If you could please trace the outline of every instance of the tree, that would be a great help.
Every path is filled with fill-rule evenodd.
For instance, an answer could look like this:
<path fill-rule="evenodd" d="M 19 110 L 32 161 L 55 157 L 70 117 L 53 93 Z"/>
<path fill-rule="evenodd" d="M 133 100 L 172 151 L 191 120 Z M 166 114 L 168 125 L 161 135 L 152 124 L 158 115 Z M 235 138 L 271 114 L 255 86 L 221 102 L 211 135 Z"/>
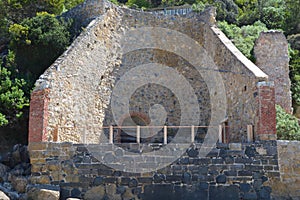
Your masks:
<path fill-rule="evenodd" d="M 212 4 L 217 8 L 217 20 L 222 21 L 224 20 L 228 22 L 229 23 L 235 23 L 238 13 L 238 7 L 233 0 L 214 0 L 216 1 Z"/>
<path fill-rule="evenodd" d="M 14 56 L 11 51 L 6 58 L 6 65 L 10 68 L 4 67 L 3 63 L 0 64 L 0 126 L 11 125 L 15 123 L 19 119 L 23 116 L 23 112 L 25 108 L 29 106 L 29 98 L 25 94 L 22 88 L 26 87 L 26 83 L 24 79 L 20 79 L 16 77 L 17 76 L 13 73 L 14 65 Z"/>
<path fill-rule="evenodd" d="M 300 54 L 299 50 L 291 49 L 290 50 L 290 76 L 292 85 L 291 86 L 292 96 L 294 105 L 300 106 Z"/>
<path fill-rule="evenodd" d="M 192 9 L 197 12 L 201 12 L 205 9 L 204 8 L 208 6 L 212 6 L 216 7 L 217 11 L 217 17 L 216 17 L 218 21 L 224 21 L 224 20 L 230 23 L 235 23 L 237 18 L 238 12 L 238 7 L 233 0 L 197 0 L 196 3 L 193 4 Z"/>
<path fill-rule="evenodd" d="M 285 31 L 288 35 L 293 34 L 299 33 L 300 31 L 300 11 L 299 13 L 300 7 L 300 0 L 285 0 L 286 5 L 287 9 L 286 8 L 287 12 L 284 29 Z"/>
<path fill-rule="evenodd" d="M 36 79 L 43 71 L 53 63 L 58 56 L 62 54 L 66 47 L 70 42 L 70 35 L 68 31 L 68 28 L 70 24 L 62 20 L 57 19 L 54 15 L 49 14 L 45 12 L 41 12 L 43 13 L 38 13 L 36 17 L 24 19 L 20 24 L 14 24 L 10 26 L 9 31 L 11 35 L 11 40 L 10 47 L 16 54 L 16 61 L 19 70 L 23 73 L 28 73 Z"/>
<path fill-rule="evenodd" d="M 259 0 L 235 0 L 236 5 L 238 6 L 238 10 L 237 23 L 239 26 L 247 25 L 250 25 L 259 20 L 260 18 Z"/>
<path fill-rule="evenodd" d="M 223 22 L 218 22 L 218 25 L 221 30 L 225 33 L 227 37 L 229 37 L 235 45 L 244 55 L 250 59 L 253 59 L 252 51 L 254 46 L 255 41 L 259 36 L 260 32 L 268 30 L 266 27 L 266 25 L 259 21 L 255 22 L 253 25 L 249 25 L 243 26 L 241 28 L 234 24 L 229 24 L 225 21 L 221 21 Z"/>
<path fill-rule="evenodd" d="M 260 20 L 270 29 L 282 29 L 284 28 L 286 19 L 288 15 L 286 6 L 285 1 L 286 0 L 269 0 L 265 1 L 261 1 L 261 3 L 260 8 L 261 6 Z"/>
<path fill-rule="evenodd" d="M 150 7 L 150 3 L 146 0 L 128 0 L 126 4 L 127 5 L 130 7 L 135 7 L 144 8 L 148 8 Z"/>

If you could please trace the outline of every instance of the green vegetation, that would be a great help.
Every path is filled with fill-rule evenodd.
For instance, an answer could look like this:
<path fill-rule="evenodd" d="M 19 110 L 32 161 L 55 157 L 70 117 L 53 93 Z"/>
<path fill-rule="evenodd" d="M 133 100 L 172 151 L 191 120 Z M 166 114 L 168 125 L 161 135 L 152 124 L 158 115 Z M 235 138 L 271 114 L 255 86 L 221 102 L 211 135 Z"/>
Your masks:
<path fill-rule="evenodd" d="M 125 4 L 128 6 L 131 7 L 144 8 L 142 9 L 146 8 L 149 8 L 150 4 L 149 1 L 145 0 L 128 0 L 129 1 Z"/>
<path fill-rule="evenodd" d="M 291 50 L 290 53 L 291 58 L 290 59 L 290 76 L 292 84 L 292 88 L 291 86 L 293 100 L 296 105 L 300 105 L 300 51 L 298 50 Z"/>
<path fill-rule="evenodd" d="M 25 95 L 23 90 L 26 86 L 24 79 L 17 78 L 13 72 L 14 68 L 14 55 L 10 51 L 7 57 L 7 63 L 5 68 L 2 63 L 0 66 L 0 106 L 0 126 L 9 125 L 13 125 L 14 122 L 23 116 L 23 111 L 24 107 L 29 106 L 29 99 Z"/>
<path fill-rule="evenodd" d="M 298 119 L 295 117 L 291 115 L 286 113 L 279 105 L 276 105 L 276 119 L 277 125 L 276 123 L 277 135 L 278 139 L 291 140 L 300 140 L 300 127 L 298 123 Z"/>
<path fill-rule="evenodd" d="M 30 92 L 36 79 L 42 74 L 44 70 L 52 64 L 55 60 L 66 48 L 70 43 L 70 34 L 69 29 L 71 25 L 71 21 L 66 21 L 56 16 L 82 2 L 84 0 L 53 0 L 49 1 L 25 0 L 0 0 L 0 92 L 0 127 L 16 129 L 19 124 L 23 124 L 28 118 L 28 113 Z"/>
<path fill-rule="evenodd" d="M 234 24 L 230 24 L 226 21 L 222 21 L 218 23 L 219 28 L 226 34 L 228 38 L 232 40 L 236 47 L 247 57 L 251 59 L 253 58 L 252 52 L 254 45 L 255 41 L 258 37 L 260 32 L 268 30 L 266 26 L 266 25 L 259 21 L 256 22 L 252 25 L 245 25 L 241 27 L 238 26 Z"/>
<path fill-rule="evenodd" d="M 71 25 L 71 21 L 66 21 L 58 17 L 60 15 L 84 0 L 52 0 L 48 1 L 32 0 L 0 0 L 0 84 L 0 126 L 12 126 L 17 121 L 21 119 L 26 120 L 26 108 L 28 111 L 29 97 L 33 84 L 41 74 L 66 48 L 70 44 L 71 36 L 70 29 Z M 294 105 L 300 106 L 300 4 L 300 0 L 150 0 L 111 0 L 115 3 L 128 5 L 129 7 L 148 8 L 175 6 L 187 4 L 191 5 L 195 11 L 202 11 L 208 6 L 215 6 L 217 9 L 217 17 L 218 25 L 223 32 L 230 38 L 240 51 L 246 55 L 249 59 L 253 60 L 253 48 L 255 40 L 258 38 L 260 32 L 270 29 L 281 29 L 289 39 L 291 44 L 290 53 L 290 64 L 293 99 Z M 299 130 L 293 117 L 283 113 L 281 109 L 277 107 L 278 132 L 279 137 L 283 139 L 299 139 L 297 135 Z M 286 135 L 288 131 L 291 135 Z"/>
<path fill-rule="evenodd" d="M 20 71 L 27 74 L 31 75 L 35 80 L 48 67 L 52 64 L 59 55 L 62 54 L 66 47 L 70 41 L 70 34 L 68 30 L 69 23 L 64 22 L 57 19 L 54 14 L 49 14 L 46 12 L 42 12 L 33 17 L 24 19 L 20 24 L 16 23 L 9 27 L 9 31 L 11 38 L 10 45 L 10 49 L 16 53 L 16 63 Z"/>

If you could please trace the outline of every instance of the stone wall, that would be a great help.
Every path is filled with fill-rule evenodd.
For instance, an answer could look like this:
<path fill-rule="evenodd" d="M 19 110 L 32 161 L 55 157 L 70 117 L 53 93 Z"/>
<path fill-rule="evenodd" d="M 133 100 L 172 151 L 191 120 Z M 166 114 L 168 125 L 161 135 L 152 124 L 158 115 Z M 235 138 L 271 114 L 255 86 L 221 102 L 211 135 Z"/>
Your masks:
<path fill-rule="evenodd" d="M 274 82 L 275 86 L 276 104 L 279 104 L 287 113 L 292 113 L 292 101 L 290 88 L 291 84 L 289 77 L 289 63 L 288 46 L 288 42 L 286 38 L 282 32 L 278 31 L 270 31 L 266 32 L 262 32 L 257 40 L 254 48 L 254 52 L 256 60 L 256 65 L 265 72 L 269 76 L 269 80 Z"/>
<path fill-rule="evenodd" d="M 81 33 L 84 28 L 88 26 L 91 21 L 104 14 L 105 12 L 105 2 L 101 0 L 85 0 L 84 2 L 78 5 L 74 8 L 64 13 L 63 13 L 61 17 L 65 19 L 71 20 L 72 24 L 71 29 L 72 36 L 77 36 Z"/>
<path fill-rule="evenodd" d="M 99 1 L 93 1 L 97 5 L 94 12 L 91 12 L 91 19 L 98 10 L 101 15 L 97 19 L 93 20 L 83 33 L 79 36 L 69 48 L 37 81 L 34 94 L 47 88 L 49 101 L 39 116 L 45 120 L 43 129 L 35 132 L 44 132 L 43 141 L 50 141 L 84 143 L 101 143 L 102 127 L 120 123 L 112 114 L 111 104 L 112 100 L 112 92 L 120 79 L 124 77 L 124 73 L 129 71 L 138 65 L 145 65 L 153 63 L 159 64 L 183 77 L 183 82 L 176 78 L 170 78 L 169 72 L 159 74 L 160 78 L 156 80 L 159 84 L 145 85 L 132 93 L 130 111 L 150 117 L 149 108 L 156 104 L 164 107 L 167 118 L 159 124 L 184 125 L 218 126 L 222 122 L 227 121 L 230 133 L 228 138 L 230 142 L 240 141 L 245 142 L 247 138 L 246 129 L 247 125 L 254 125 L 254 131 L 258 134 L 265 134 L 257 129 L 261 110 L 258 104 L 258 93 L 257 82 L 268 81 L 268 76 L 242 55 L 230 41 L 214 24 L 214 12 L 210 9 L 199 15 L 192 13 L 185 16 L 167 16 L 136 11 L 117 7 L 105 1 L 101 4 L 105 9 L 104 13 L 100 12 Z M 184 123 L 179 123 L 182 118 L 183 113 L 189 111 L 194 112 L 195 108 L 199 114 L 187 116 Z M 186 89 L 183 85 L 184 81 L 193 91 L 192 98 L 187 98 L 190 94 L 186 95 Z M 148 74 L 143 74 L 136 82 L 149 79 Z M 84 11 L 92 9 L 92 2 L 88 1 L 90 6 L 82 6 Z M 153 97 L 147 96 L 142 97 L 146 88 Z M 267 102 L 266 106 L 273 110 L 274 105 Z M 184 99 L 179 99 L 180 95 L 173 91 L 180 91 Z M 30 130 L 29 136 L 33 138 L 35 133 Z M 125 118 L 130 113 L 126 113 L 119 118 Z M 169 80 L 169 82 L 158 82 L 163 79 Z M 35 119 L 35 114 L 31 113 L 31 119 Z M 38 122 L 31 121 L 32 127 Z M 32 100 L 40 98 L 33 95 Z M 126 91 L 132 89 L 127 86 Z M 270 122 L 276 119 L 270 118 Z M 193 97 L 197 100 L 192 102 Z"/>
<path fill-rule="evenodd" d="M 142 156 L 140 160 L 133 161 L 132 157 L 126 156 L 126 151 L 119 147 L 115 147 L 111 144 L 104 144 L 96 147 L 97 151 L 92 151 L 92 147 L 82 144 L 60 143 L 30 143 L 29 147 L 32 170 L 31 184 L 51 184 L 60 186 L 61 198 L 74 197 L 88 199 L 103 199 L 130 199 L 134 198 L 149 199 L 209 199 L 213 200 L 222 199 L 270 199 L 274 192 L 269 183 L 279 180 L 279 174 L 276 141 L 265 141 L 252 144 L 219 144 L 205 157 L 200 156 L 201 144 L 191 145 L 180 157 L 163 168 L 143 173 L 135 173 L 126 171 L 133 165 L 147 169 L 149 165 L 158 164 L 169 158 L 165 155 Z M 159 147 L 146 144 L 128 144 L 131 149 L 141 151 L 146 148 L 155 149 Z M 176 150 L 182 147 L 178 144 L 167 145 L 175 154 L 182 153 Z M 100 162 L 101 157 L 105 161 L 111 163 L 109 167 Z"/>
<path fill-rule="evenodd" d="M 291 199 L 300 200 L 300 141 L 283 141 L 279 140 L 277 142 L 278 156 L 278 160 L 280 172 L 280 180 L 272 181 L 270 183 L 271 186 L 277 199 Z"/>

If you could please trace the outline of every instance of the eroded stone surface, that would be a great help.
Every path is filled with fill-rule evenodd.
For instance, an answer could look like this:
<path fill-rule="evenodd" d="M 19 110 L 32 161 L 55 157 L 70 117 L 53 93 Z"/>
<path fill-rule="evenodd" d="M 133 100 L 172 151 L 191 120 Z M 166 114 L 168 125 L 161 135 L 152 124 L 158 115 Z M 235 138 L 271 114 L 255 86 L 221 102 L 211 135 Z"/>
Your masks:
<path fill-rule="evenodd" d="M 126 73 L 137 66 L 158 63 L 179 74 L 194 91 L 192 97 L 183 101 L 179 99 L 180 95 L 175 89 L 182 92 L 186 91 L 182 81 L 174 77 L 170 78 L 170 73 L 161 74 L 157 80 L 138 88 L 130 95 L 129 111 L 136 114 L 148 123 L 153 105 L 159 104 L 165 108 L 166 119 L 156 119 L 163 124 L 180 125 L 191 124 L 205 126 L 212 125 L 216 126 L 224 120 L 228 120 L 229 130 L 228 142 L 247 141 L 246 126 L 250 124 L 256 125 L 259 121 L 256 84 L 261 81 L 267 81 L 267 75 L 241 54 L 226 36 L 214 25 L 212 11 L 205 15 L 190 14 L 185 17 L 179 16 L 167 16 L 136 11 L 117 7 L 104 1 L 101 4 L 106 10 L 99 9 L 99 2 L 95 1 L 96 7 L 101 15 L 91 23 L 69 48 L 40 78 L 37 82 L 35 91 L 48 90 L 47 99 L 41 105 L 44 109 L 42 121 L 34 122 L 34 112 L 30 127 L 35 128 L 34 123 L 38 123 L 43 135 L 39 136 L 44 141 L 63 141 L 79 143 L 97 143 L 107 139 L 108 127 L 104 131 L 101 127 L 121 123 L 129 116 L 122 116 L 119 120 L 113 116 L 111 101 L 113 90 Z M 184 119 L 189 122 L 185 124 L 180 123 L 181 116 L 189 108 L 199 108 L 199 122 L 194 123 L 194 116 Z M 203 135 L 207 130 L 203 128 L 196 133 L 197 141 L 203 141 Z M 140 75 L 139 81 L 147 79 L 148 75 Z M 158 138 L 151 138 L 157 142 L 162 138 L 158 133 Z M 34 130 L 29 129 L 31 134 L 34 142 Z M 130 33 L 123 43 L 124 37 L 128 32 Z M 163 84 L 159 80 L 170 80 Z M 131 89 L 129 84 L 124 90 Z M 167 34 L 173 34 L 169 39 Z M 189 100 L 196 98 L 194 102 Z"/>
<path fill-rule="evenodd" d="M 275 84 L 275 92 L 276 104 L 279 104 L 287 113 L 292 113 L 292 100 L 290 88 L 291 84 L 289 77 L 289 63 L 288 46 L 288 42 L 286 38 L 282 32 L 278 31 L 269 31 L 267 32 L 262 32 L 257 40 L 254 48 L 254 52 L 256 60 L 256 65 L 264 71 L 269 77 L 269 81 L 273 81 Z"/>
<path fill-rule="evenodd" d="M 270 184 L 272 188 L 273 194 L 277 199 L 289 199 L 287 198 L 295 199 L 300 199 L 300 158 L 299 154 L 300 150 L 300 141 L 284 141 L 278 140 L 277 145 L 279 159 L 278 160 L 280 172 L 280 180 L 275 180 L 271 179 L 269 183 L 267 182 L 266 184 Z"/>

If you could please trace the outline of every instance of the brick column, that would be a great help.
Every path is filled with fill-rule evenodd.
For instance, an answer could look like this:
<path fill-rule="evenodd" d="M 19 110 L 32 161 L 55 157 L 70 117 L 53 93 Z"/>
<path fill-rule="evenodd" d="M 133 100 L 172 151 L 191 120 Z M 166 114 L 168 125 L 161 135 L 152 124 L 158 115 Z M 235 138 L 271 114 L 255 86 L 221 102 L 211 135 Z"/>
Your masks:
<path fill-rule="evenodd" d="M 31 97 L 30 105 L 29 126 L 29 137 L 28 139 L 29 143 L 32 142 L 38 142 L 47 141 L 46 135 L 47 137 L 47 132 L 46 128 L 48 123 L 48 108 L 49 100 L 48 93 L 49 95 L 49 90 L 47 87 L 46 89 L 38 90 L 32 92 Z"/>
<path fill-rule="evenodd" d="M 258 82 L 257 85 L 257 105 L 258 103 L 257 112 L 257 118 L 256 131 L 255 138 L 259 140 L 276 140 L 276 119 L 275 98 L 275 92 L 274 83 L 272 82 Z"/>

